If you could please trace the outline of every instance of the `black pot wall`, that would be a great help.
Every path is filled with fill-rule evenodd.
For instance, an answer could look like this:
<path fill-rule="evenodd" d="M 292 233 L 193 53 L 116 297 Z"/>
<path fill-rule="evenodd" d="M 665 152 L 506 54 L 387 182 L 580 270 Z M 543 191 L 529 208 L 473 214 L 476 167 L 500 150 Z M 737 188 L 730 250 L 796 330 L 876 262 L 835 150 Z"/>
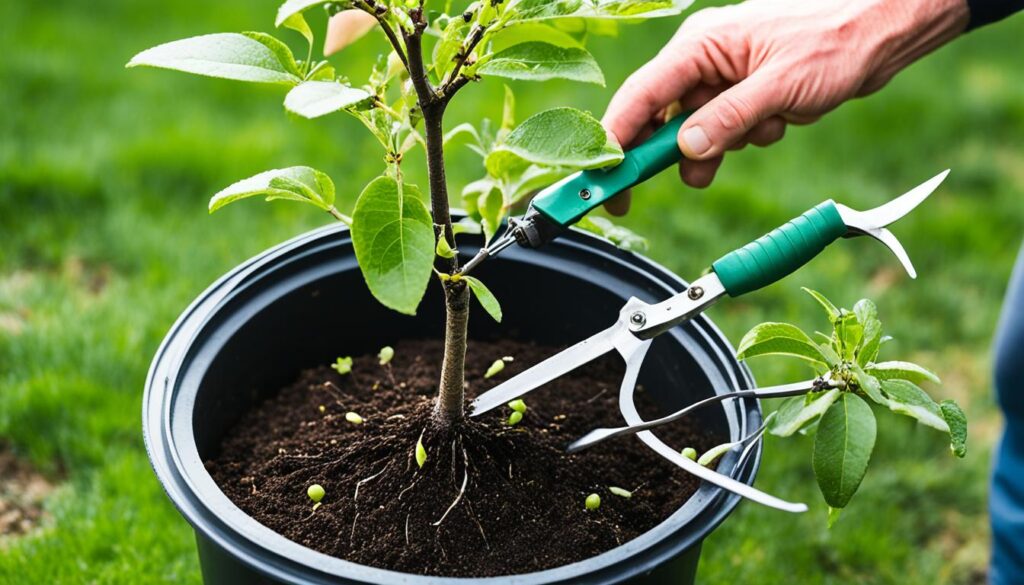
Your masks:
<path fill-rule="evenodd" d="M 223 435 L 246 409 L 293 380 L 302 369 L 334 360 L 341 347 L 347 353 L 371 352 L 402 339 L 443 336 L 443 306 L 439 288 L 433 282 L 415 318 L 387 311 L 371 297 L 358 270 L 347 231 L 338 225 L 307 233 L 251 259 L 211 286 L 179 318 L 154 358 L 146 388 L 143 417 L 144 434 L 153 467 L 173 502 L 196 530 L 206 585 L 234 583 L 464 583 L 468 580 L 414 576 L 362 566 L 318 553 L 288 540 L 252 520 L 226 498 L 206 472 L 201 461 L 213 454 Z M 505 317 L 501 326 L 477 310 L 469 328 L 471 339 L 511 338 L 559 346 L 571 344 L 610 325 L 630 295 L 652 303 L 685 289 L 685 283 L 661 267 L 588 234 L 573 231 L 540 251 L 512 249 L 481 265 L 476 273 L 499 296 Z M 509 578 L 474 579 L 486 583 L 612 583 L 635 579 L 653 582 L 691 583 L 703 538 L 734 509 L 738 498 L 706 484 L 686 504 L 664 522 L 638 538 L 602 555 L 565 567 Z M 731 346 L 709 320 L 702 317 L 657 338 L 646 358 L 640 382 L 667 412 L 714 393 L 753 387 L 749 372 L 734 359 Z M 700 423 L 726 441 L 740 438 L 760 424 L 760 410 L 753 400 L 732 400 L 717 408 L 699 410 Z M 728 455 L 718 469 L 752 483 L 759 456 L 737 469 L 735 454 Z M 470 257 L 478 247 L 462 242 L 461 252 Z"/>

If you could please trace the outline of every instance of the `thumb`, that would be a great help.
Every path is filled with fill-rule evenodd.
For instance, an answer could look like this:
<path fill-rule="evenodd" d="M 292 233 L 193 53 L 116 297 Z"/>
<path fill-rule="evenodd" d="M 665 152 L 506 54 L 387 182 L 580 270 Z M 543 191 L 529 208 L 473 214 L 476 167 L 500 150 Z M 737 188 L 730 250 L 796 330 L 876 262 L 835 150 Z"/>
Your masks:
<path fill-rule="evenodd" d="M 758 72 L 719 94 L 691 115 L 681 128 L 678 137 L 679 146 L 686 158 L 693 160 L 706 160 L 721 156 L 727 149 L 740 141 L 760 122 L 778 113 L 783 108 L 782 95 L 773 84 L 771 76 Z"/>

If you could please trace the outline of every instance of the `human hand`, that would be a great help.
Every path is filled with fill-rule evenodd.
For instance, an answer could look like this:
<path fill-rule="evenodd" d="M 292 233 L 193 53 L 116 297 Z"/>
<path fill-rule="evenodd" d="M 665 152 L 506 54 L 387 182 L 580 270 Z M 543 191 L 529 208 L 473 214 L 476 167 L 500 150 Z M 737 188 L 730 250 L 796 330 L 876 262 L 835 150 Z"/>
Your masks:
<path fill-rule="evenodd" d="M 965 0 L 815 0 L 749 0 L 741 4 L 701 10 L 689 17 L 659 54 L 629 77 L 611 100 L 602 123 L 626 147 L 643 139 L 666 118 L 682 110 L 697 109 L 681 127 L 678 141 L 685 158 L 679 167 L 683 182 L 698 188 L 709 186 L 727 150 L 741 149 L 748 144 L 765 146 L 782 138 L 787 124 L 808 124 L 847 100 L 877 91 L 904 67 L 963 32 L 970 17 Z M 628 196 L 609 202 L 608 210 L 618 215 L 628 210 Z"/>

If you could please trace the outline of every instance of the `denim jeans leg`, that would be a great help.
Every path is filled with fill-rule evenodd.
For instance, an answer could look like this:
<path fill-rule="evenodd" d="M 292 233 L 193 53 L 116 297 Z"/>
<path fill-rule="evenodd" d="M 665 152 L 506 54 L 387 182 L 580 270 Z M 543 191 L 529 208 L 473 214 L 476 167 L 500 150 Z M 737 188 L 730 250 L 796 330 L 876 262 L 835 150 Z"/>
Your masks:
<path fill-rule="evenodd" d="M 1024 246 L 1017 259 L 1003 308 L 995 345 L 994 381 L 998 401 L 1005 417 L 1005 429 L 996 450 L 990 497 L 990 518 L 993 538 L 990 582 L 994 585 L 1024 584 Z"/>

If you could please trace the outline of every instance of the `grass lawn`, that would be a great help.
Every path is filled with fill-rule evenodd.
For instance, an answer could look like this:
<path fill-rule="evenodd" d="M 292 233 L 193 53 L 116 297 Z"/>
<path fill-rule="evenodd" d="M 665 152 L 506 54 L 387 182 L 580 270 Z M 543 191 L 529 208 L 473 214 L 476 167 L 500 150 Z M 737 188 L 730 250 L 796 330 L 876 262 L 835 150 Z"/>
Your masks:
<path fill-rule="evenodd" d="M 269 168 L 305 163 L 328 171 L 339 185 L 339 208 L 349 211 L 361 186 L 383 168 L 375 146 L 357 121 L 338 115 L 316 123 L 284 117 L 280 91 L 164 72 L 123 70 L 123 64 L 137 51 L 164 41 L 208 32 L 271 29 L 276 0 L 0 2 L 0 314 L 0 441 L 64 482 L 47 501 L 50 523 L 33 535 L 0 543 L 0 583 L 198 583 L 199 577 L 191 530 L 170 505 L 149 468 L 139 431 L 142 386 L 149 359 L 176 316 L 196 294 L 236 263 L 281 240 L 329 221 L 309 208 L 285 204 L 236 206 L 209 219 L 204 209 L 209 195 L 231 182 Z M 873 297 L 895 341 L 884 349 L 892 356 L 907 356 L 939 372 L 946 382 L 935 394 L 964 403 L 972 422 L 967 460 L 953 460 L 941 436 L 883 412 L 872 470 L 842 519 L 831 531 L 811 473 L 809 440 L 769 441 L 758 485 L 772 493 L 813 503 L 812 512 L 796 518 L 746 503 L 706 542 L 699 576 L 701 583 L 981 583 L 987 560 L 986 485 L 991 449 L 1001 427 L 989 380 L 989 345 L 1007 279 L 1024 230 L 1024 80 L 1019 53 L 1024 17 L 973 34 L 904 73 L 878 96 L 848 104 L 813 127 L 793 128 L 782 145 L 730 155 L 713 188 L 691 191 L 667 173 L 635 193 L 634 210 L 624 223 L 649 237 L 652 257 L 683 275 L 696 276 L 709 261 L 831 195 L 859 209 L 874 206 L 950 166 L 954 172 L 932 200 L 896 228 L 922 276 L 910 282 L 883 248 L 866 240 L 844 241 L 796 275 L 759 293 L 712 309 L 711 316 L 734 341 L 761 320 L 788 320 L 823 329 L 818 308 L 798 287 L 813 287 L 848 307 L 862 295 Z M 613 89 L 671 35 L 675 23 L 661 21 L 596 40 L 592 47 L 610 82 L 607 90 L 566 83 L 515 84 L 521 114 L 566 104 L 601 112 Z M 501 83 L 471 87 L 453 103 L 449 124 L 501 115 Z M 455 191 L 480 174 L 480 162 L 462 148 L 449 154 L 449 174 Z M 383 41 L 378 37 L 334 60 L 358 80 Z M 761 384 L 783 382 L 808 373 L 782 364 L 753 363 Z M 406 171 L 424 183 L 421 165 Z"/>

